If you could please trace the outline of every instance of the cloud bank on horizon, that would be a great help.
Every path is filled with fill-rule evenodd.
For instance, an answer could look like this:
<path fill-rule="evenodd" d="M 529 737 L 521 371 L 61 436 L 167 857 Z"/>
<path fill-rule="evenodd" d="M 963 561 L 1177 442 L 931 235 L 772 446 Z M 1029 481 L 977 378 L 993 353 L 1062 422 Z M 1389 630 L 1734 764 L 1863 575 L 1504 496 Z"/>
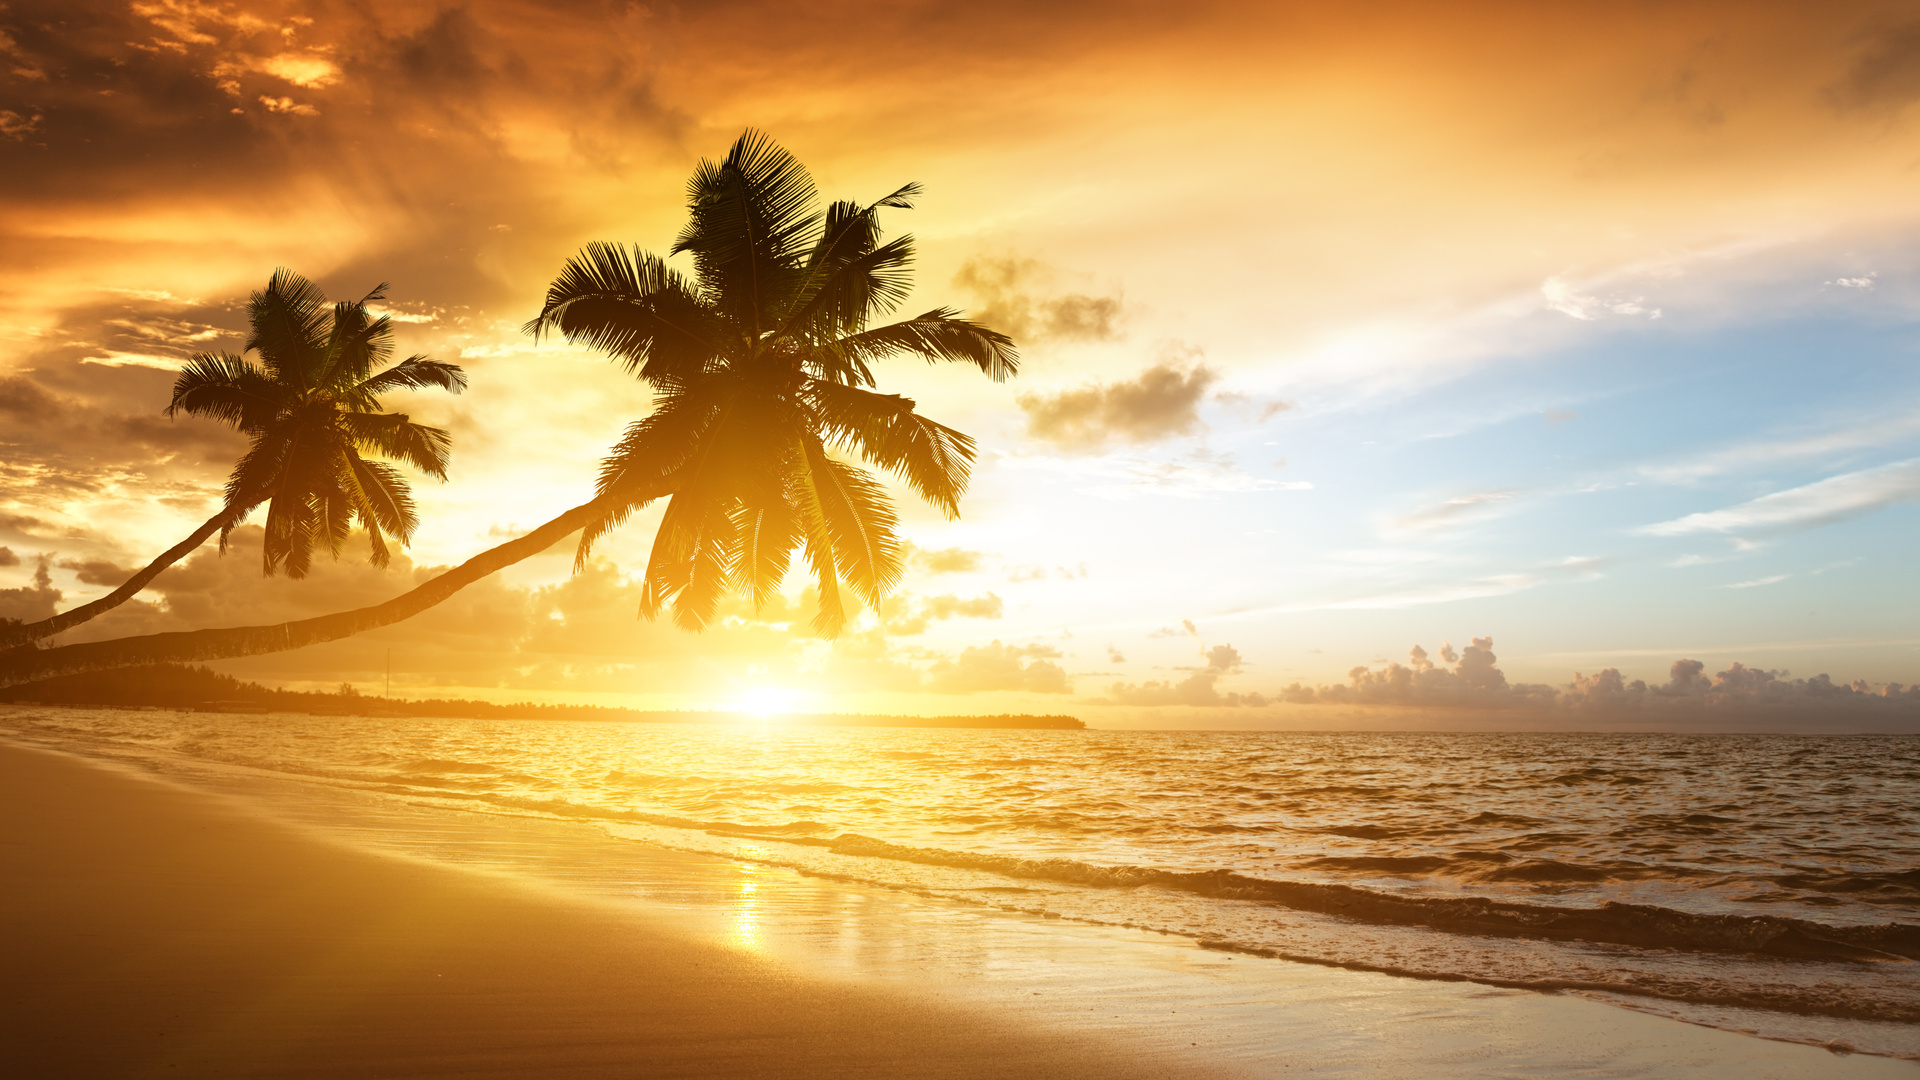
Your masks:
<path fill-rule="evenodd" d="M 684 177 L 748 125 L 768 130 L 814 169 L 826 195 L 871 198 L 918 179 L 929 194 L 887 226 L 920 237 L 916 303 L 958 305 L 1021 339 L 1023 376 L 998 388 L 934 369 L 882 369 L 882 385 L 980 439 L 984 456 L 959 523 L 901 504 L 916 550 L 903 591 L 838 643 L 806 637 L 804 584 L 697 639 L 635 621 L 635 587 L 657 513 L 635 519 L 576 577 L 560 553 L 532 561 L 393 634 L 236 666 L 249 675 L 328 685 L 363 676 L 386 648 L 404 649 L 419 686 L 628 699 L 649 707 L 723 705 L 746 688 L 777 684 L 846 710 L 1058 707 L 1198 722 L 1280 708 L 1438 693 L 1467 661 L 1349 669 L 1390 642 L 1436 641 L 1461 624 L 1526 647 L 1503 694 L 1550 684 L 1555 710 L 1677 709 L 1676 656 L 1722 673 L 1699 702 L 1749 702 L 1753 670 L 1831 671 L 1844 695 L 1782 677 L 1751 693 L 1845 702 L 1920 681 L 1920 567 L 1907 555 L 1920 522 L 1920 214 L 1910 199 L 1920 149 L 1920 23 L 1903 3 L 1611 5 L 1390 4 L 1364 18 L 1314 5 L 1227 3 L 724 6 L 312 0 L 13 2 L 0 13 L 0 617 L 88 600 L 206 518 L 242 442 L 226 430 L 157 415 L 185 356 L 241 347 L 245 295 L 285 264 L 348 296 L 387 280 L 403 348 L 467 366 L 471 392 L 397 406 L 455 433 L 452 482 L 415 484 L 424 524 L 410 561 L 385 575 L 343 563 L 303 590 L 259 580 L 244 552 L 196 555 L 98 633 L 268 620 L 391 595 L 417 567 L 453 562 L 580 500 L 605 449 L 649 399 L 601 358 L 518 334 L 559 262 L 586 241 L 619 239 L 664 252 L 681 222 Z M 1186 617 L 1232 646 L 1157 635 Z M 1618 671 L 1590 692 L 1569 671 Z"/>

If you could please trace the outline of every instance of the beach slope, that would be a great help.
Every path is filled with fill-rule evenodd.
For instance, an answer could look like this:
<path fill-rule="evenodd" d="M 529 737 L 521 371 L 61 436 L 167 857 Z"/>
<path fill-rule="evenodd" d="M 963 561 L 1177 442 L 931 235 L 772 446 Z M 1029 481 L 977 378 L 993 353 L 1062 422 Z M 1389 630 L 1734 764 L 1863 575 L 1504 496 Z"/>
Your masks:
<path fill-rule="evenodd" d="M 0 930 L 6 978 L 0 981 L 0 1037 L 13 1075 L 143 1077 L 1172 1077 L 1192 1074 L 1126 1047 L 1053 1033 L 999 1016 L 802 976 L 769 961 L 677 934 L 619 905 L 570 900 L 527 885 L 344 849 L 291 827 L 254 819 L 223 800 L 59 755 L 0 745 Z"/>

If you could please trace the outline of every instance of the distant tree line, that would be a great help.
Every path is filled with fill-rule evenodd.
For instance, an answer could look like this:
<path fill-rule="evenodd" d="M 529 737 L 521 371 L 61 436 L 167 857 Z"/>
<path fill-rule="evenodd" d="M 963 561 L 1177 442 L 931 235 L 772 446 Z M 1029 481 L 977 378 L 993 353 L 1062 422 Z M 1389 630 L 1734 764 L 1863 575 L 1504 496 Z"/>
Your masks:
<path fill-rule="evenodd" d="M 294 691 L 271 688 L 196 665 L 166 664 L 57 678 L 0 689 L 0 702 L 27 702 L 78 706 L 192 709 L 216 703 L 245 703 L 273 711 L 327 715 L 392 715 L 429 718 L 652 722 L 726 721 L 745 718 L 742 714 L 722 712 L 650 711 L 577 704 L 501 703 L 464 699 L 392 699 L 363 695 L 348 683 L 335 692 Z M 780 722 L 816 726 L 916 727 L 1031 729 L 1082 729 L 1085 723 L 1071 716 L 999 714 L 932 717 L 869 715 L 806 714 L 780 717 Z"/>

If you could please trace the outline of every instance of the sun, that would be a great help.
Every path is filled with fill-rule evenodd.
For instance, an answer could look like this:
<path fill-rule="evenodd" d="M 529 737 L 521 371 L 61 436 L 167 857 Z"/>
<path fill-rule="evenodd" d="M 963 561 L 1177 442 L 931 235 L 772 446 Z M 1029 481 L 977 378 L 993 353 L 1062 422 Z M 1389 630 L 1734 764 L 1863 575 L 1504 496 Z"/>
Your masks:
<path fill-rule="evenodd" d="M 741 693 L 735 705 L 738 711 L 761 718 L 792 712 L 797 698 L 794 692 L 780 688 L 763 686 L 750 688 Z"/>

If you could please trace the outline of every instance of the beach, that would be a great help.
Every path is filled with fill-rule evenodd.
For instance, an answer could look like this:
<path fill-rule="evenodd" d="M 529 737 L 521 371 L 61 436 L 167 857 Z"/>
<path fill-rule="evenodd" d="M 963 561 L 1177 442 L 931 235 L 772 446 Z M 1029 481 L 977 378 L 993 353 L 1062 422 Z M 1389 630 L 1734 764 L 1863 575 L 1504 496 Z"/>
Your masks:
<path fill-rule="evenodd" d="M 9 969 L 2 1038 L 31 1076 L 1286 1076 L 1291 1075 L 1848 1077 L 1920 1075 L 1914 1063 L 1752 1038 L 1573 997 L 1339 970 L 1214 951 L 1162 935 L 998 912 L 681 853 L 656 851 L 626 867 L 638 886 L 616 890 L 571 885 L 558 874 L 501 870 L 525 857 L 451 858 L 453 851 L 550 852 L 585 834 L 577 825 L 422 809 L 408 845 L 370 842 L 368 829 L 330 829 L 273 804 L 165 781 L 123 764 L 0 744 L 0 839 L 7 853 L 0 893 Z"/>
<path fill-rule="evenodd" d="M 1017 1023 L 799 976 L 731 950 L 674 935 L 612 905 L 576 901 L 526 885 L 334 848 L 290 829 L 253 821 L 216 801 L 45 754 L 0 749 L 0 819 L 6 822 L 7 997 L 3 1040 L 16 1075 L 61 1076 L 1063 1076 L 1184 1076 L 1198 1073 L 1088 1042 L 1025 1030 Z"/>

